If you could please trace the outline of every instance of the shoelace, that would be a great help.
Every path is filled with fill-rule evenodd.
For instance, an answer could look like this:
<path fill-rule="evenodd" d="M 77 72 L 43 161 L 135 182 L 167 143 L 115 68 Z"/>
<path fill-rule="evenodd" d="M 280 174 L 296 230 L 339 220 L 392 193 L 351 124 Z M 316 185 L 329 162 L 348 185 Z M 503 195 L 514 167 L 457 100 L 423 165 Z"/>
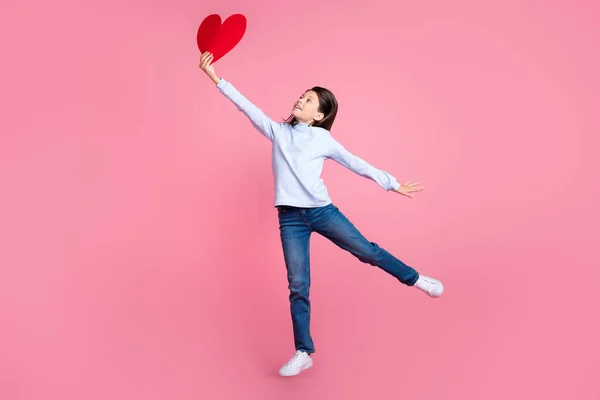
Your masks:
<path fill-rule="evenodd" d="M 429 293 L 436 285 L 436 283 L 435 282 L 425 278 L 423 278 L 422 281 L 421 287 L 426 291 Z"/>
<path fill-rule="evenodd" d="M 298 351 L 286 365 L 291 365 L 295 363 L 301 356 L 302 358 L 302 353 L 299 352 Z"/>

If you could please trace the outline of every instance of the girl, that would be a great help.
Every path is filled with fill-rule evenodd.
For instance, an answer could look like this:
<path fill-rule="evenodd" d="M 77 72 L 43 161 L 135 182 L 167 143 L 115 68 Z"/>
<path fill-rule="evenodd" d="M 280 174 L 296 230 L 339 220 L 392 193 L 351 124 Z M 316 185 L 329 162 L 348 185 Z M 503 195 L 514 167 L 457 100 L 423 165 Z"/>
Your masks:
<path fill-rule="evenodd" d="M 256 129 L 272 142 L 272 166 L 275 183 L 275 206 L 278 211 L 280 234 L 290 292 L 289 297 L 296 354 L 278 371 L 281 376 L 293 376 L 314 365 L 311 355 L 315 350 L 309 327 L 310 321 L 310 303 L 309 299 L 310 277 L 309 242 L 312 231 L 322 235 L 341 248 L 351 253 L 361 261 L 380 268 L 408 286 L 413 286 L 433 297 L 439 297 L 444 290 L 440 281 L 421 275 L 375 243 L 368 241 L 331 201 L 324 183 L 320 177 L 325 159 L 331 158 L 352 171 L 376 182 L 387 191 L 393 190 L 401 195 L 412 197 L 411 193 L 423 190 L 422 184 L 409 182 L 401 186 L 390 173 L 377 169 L 344 148 L 330 133 L 338 108 L 336 99 L 330 91 L 321 87 L 313 87 L 294 102 L 290 117 L 284 122 L 273 121 L 239 92 L 232 84 L 218 77 L 212 64 L 212 53 L 206 52 L 201 55 L 200 67 L 217 86 L 221 93 L 229 99 L 251 122 Z"/>

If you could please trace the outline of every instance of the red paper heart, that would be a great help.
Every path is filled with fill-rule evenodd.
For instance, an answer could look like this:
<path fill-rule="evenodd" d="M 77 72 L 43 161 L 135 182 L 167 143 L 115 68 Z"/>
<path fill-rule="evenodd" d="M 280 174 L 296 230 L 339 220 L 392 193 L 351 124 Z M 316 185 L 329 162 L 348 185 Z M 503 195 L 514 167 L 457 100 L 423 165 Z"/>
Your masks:
<path fill-rule="evenodd" d="M 244 15 L 240 14 L 235 14 L 228 17 L 221 25 L 221 17 L 215 13 L 205 18 L 198 28 L 197 39 L 198 48 L 202 53 L 208 51 L 213 54 L 213 64 L 234 48 L 241 40 L 245 32 L 247 23 Z"/>

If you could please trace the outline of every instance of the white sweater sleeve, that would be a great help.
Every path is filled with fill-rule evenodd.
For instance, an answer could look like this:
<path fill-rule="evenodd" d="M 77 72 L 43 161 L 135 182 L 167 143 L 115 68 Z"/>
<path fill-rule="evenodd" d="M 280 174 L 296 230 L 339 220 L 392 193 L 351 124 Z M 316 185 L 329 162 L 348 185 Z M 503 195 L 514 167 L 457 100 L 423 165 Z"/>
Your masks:
<path fill-rule="evenodd" d="M 359 175 L 372 180 L 379 184 L 384 190 L 397 190 L 400 185 L 394 176 L 382 170 L 377 169 L 362 159 L 347 150 L 338 142 L 332 137 L 331 137 L 329 149 L 329 157 L 350 170 Z"/>
<path fill-rule="evenodd" d="M 239 92 L 232 84 L 223 79 L 218 82 L 217 86 L 221 93 L 225 95 L 242 113 L 246 115 L 254 127 L 261 133 L 270 140 L 273 141 L 276 133 L 282 125 L 276 122 L 271 119 L 260 109 Z"/>

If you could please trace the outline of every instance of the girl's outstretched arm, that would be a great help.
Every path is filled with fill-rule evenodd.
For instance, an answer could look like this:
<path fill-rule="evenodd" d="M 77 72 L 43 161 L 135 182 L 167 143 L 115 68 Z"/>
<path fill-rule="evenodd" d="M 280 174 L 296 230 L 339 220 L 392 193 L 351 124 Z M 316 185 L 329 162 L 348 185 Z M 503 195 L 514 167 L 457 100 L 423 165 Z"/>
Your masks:
<path fill-rule="evenodd" d="M 400 185 L 394 176 L 382 170 L 375 168 L 364 160 L 353 154 L 342 146 L 341 144 L 331 137 L 329 152 L 329 157 L 345 167 L 359 175 L 372 180 L 379 184 L 384 189 L 388 191 L 392 190 L 396 191 L 400 186 Z"/>
<path fill-rule="evenodd" d="M 255 128 L 266 137 L 270 140 L 273 141 L 276 134 L 282 124 L 274 121 L 265 114 L 261 109 L 256 106 L 244 96 L 230 83 L 223 79 L 218 77 L 211 63 L 213 58 L 212 54 L 206 52 L 201 55 L 200 67 L 217 86 L 221 93 L 225 95 L 241 112 L 245 114 Z"/>
<path fill-rule="evenodd" d="M 405 184 L 400 184 L 394 176 L 382 170 L 377 169 L 362 159 L 348 151 L 338 142 L 334 138 L 330 136 L 331 142 L 330 141 L 329 157 L 350 170 L 366 178 L 368 178 L 378 183 L 383 188 L 388 191 L 393 190 L 402 195 L 412 198 L 411 193 L 420 191 L 424 189 L 420 182 L 414 182 L 410 181 Z"/>

